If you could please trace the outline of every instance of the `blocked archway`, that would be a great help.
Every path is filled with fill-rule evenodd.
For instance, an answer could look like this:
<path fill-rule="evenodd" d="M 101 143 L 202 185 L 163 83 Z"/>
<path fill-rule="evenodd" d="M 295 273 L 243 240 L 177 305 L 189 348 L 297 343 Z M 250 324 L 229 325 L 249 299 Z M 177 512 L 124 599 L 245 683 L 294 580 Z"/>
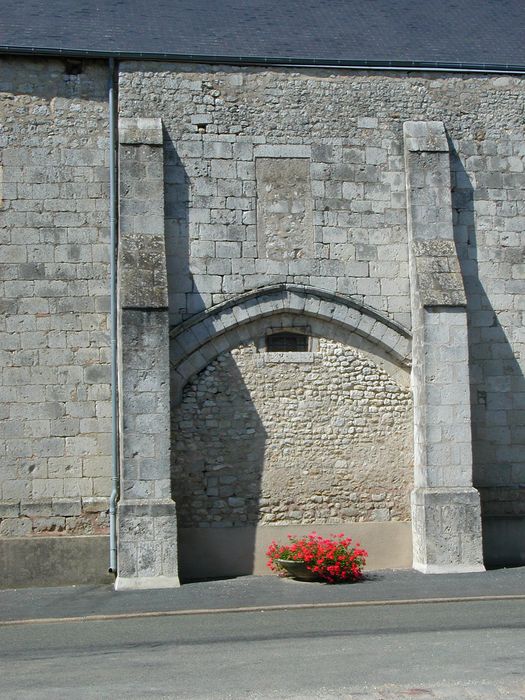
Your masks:
<path fill-rule="evenodd" d="M 347 299 L 315 290 L 283 286 L 267 288 L 215 308 L 187 325 L 175 338 L 186 337 L 184 352 L 179 341 L 172 357 L 178 358 L 174 407 L 173 475 L 179 522 L 181 575 L 188 576 L 187 552 L 201 551 L 200 559 L 211 566 L 205 571 L 192 571 L 193 576 L 262 571 L 261 558 L 267 538 L 278 537 L 279 528 L 341 528 L 342 522 L 355 535 L 381 539 L 386 544 L 404 528 L 409 550 L 408 494 L 412 481 L 412 446 L 411 403 L 408 376 L 408 332 L 376 312 Z M 287 352 L 280 360 L 265 352 L 258 340 L 279 328 L 304 332 L 318 339 L 308 359 Z M 203 329 L 222 329 L 206 337 Z"/>
<path fill-rule="evenodd" d="M 411 337 L 408 330 L 379 312 L 352 299 L 311 287 L 288 284 L 280 284 L 260 288 L 217 305 L 183 323 L 171 332 L 172 394 L 175 400 L 189 379 L 204 368 L 218 355 L 264 334 L 267 328 L 280 324 L 284 328 L 308 323 L 314 336 L 329 338 L 362 349 L 375 355 L 380 362 L 388 363 L 394 372 L 396 367 L 408 372 L 410 365 Z"/>

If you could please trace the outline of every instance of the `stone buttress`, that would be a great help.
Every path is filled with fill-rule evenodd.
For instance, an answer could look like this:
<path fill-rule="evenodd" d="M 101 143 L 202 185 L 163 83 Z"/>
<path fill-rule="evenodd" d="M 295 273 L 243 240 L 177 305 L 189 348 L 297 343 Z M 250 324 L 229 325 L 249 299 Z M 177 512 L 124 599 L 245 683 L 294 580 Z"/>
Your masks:
<path fill-rule="evenodd" d="M 442 122 L 431 122 L 405 122 L 404 129 L 412 316 L 413 322 L 414 462 L 414 489 L 412 493 L 413 567 L 427 573 L 483 571 L 480 495 L 472 485 L 472 450 L 466 300 L 453 234 L 448 140 Z"/>
<path fill-rule="evenodd" d="M 163 133 L 161 119 L 120 119 L 119 130 L 119 161 L 120 185 L 119 246 L 120 374 L 120 456 L 121 484 L 118 511 L 118 573 L 115 588 L 122 589 L 173 587 L 179 585 L 177 562 L 177 541 L 175 504 L 171 497 L 170 466 L 169 328 L 164 223 Z"/>

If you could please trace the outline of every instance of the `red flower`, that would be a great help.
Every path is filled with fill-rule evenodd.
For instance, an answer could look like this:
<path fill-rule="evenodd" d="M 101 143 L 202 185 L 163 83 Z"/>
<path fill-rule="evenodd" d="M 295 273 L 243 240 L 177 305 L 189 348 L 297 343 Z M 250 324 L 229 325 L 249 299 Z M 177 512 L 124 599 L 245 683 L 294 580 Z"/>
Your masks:
<path fill-rule="evenodd" d="M 270 545 L 266 553 L 268 558 L 268 566 L 273 570 L 283 575 L 283 570 L 275 561 L 281 559 L 299 561 L 304 561 L 308 569 L 316 573 L 324 580 L 329 583 L 335 583 L 343 581 L 355 581 L 362 578 L 362 569 L 365 565 L 368 554 L 358 543 L 353 547 L 351 538 L 345 538 L 343 533 L 326 538 L 313 532 L 306 536 L 298 539 L 295 535 L 288 535 L 289 545 L 278 545 L 274 540 Z"/>

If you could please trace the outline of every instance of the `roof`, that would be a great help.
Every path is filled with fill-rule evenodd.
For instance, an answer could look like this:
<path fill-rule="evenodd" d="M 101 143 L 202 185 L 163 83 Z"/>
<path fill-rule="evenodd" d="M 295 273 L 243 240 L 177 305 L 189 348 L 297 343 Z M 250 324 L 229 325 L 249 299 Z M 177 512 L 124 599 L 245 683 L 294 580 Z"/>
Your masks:
<path fill-rule="evenodd" d="M 525 70 L 525 0 L 100 0 L 12 0 L 3 4 L 0 28 L 0 51 L 4 53 L 28 53 L 157 58 L 179 58 L 183 60 L 218 60 L 237 63 L 294 63 L 298 64 L 404 66 L 492 68 Z"/>

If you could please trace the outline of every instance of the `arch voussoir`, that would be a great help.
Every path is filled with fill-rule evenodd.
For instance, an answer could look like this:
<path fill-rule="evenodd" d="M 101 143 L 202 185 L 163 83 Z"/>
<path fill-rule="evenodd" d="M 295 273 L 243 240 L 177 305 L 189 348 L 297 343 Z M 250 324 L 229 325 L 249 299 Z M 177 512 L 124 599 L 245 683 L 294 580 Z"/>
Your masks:
<path fill-rule="evenodd" d="M 260 337 L 268 328 L 308 325 L 313 335 L 332 338 L 385 357 L 399 367 L 409 368 L 411 339 L 409 331 L 376 310 L 361 304 L 352 299 L 307 286 L 281 284 L 258 289 L 217 305 L 195 316 L 172 330 L 171 363 L 177 374 L 177 385 L 182 385 L 220 354 L 241 344 Z"/>

